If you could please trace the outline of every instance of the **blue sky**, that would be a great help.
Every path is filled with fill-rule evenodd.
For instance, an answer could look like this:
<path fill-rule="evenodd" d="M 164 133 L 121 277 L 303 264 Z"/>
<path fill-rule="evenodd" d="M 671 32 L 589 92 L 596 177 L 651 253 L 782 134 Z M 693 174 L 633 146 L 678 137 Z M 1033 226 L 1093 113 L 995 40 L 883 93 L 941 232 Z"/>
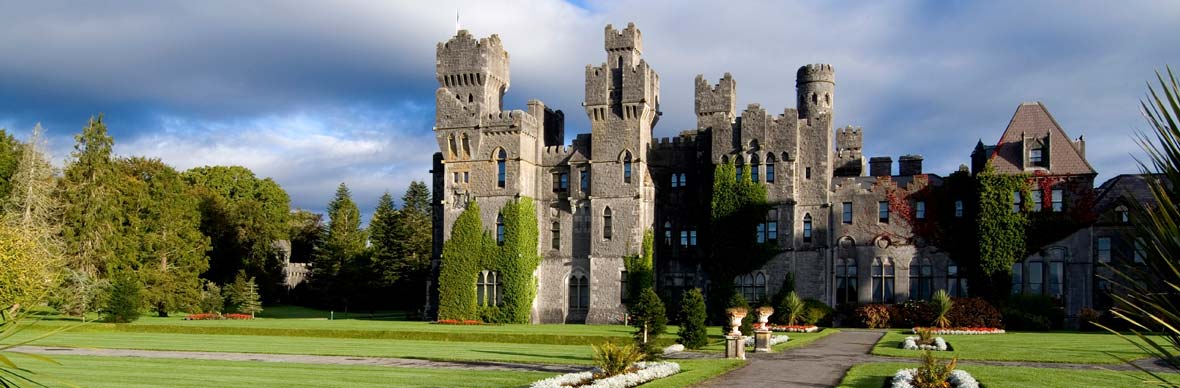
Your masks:
<path fill-rule="evenodd" d="M 694 127 L 692 80 L 698 73 L 713 81 L 730 71 L 738 82 L 739 110 L 754 102 L 774 113 L 794 104 L 794 70 L 806 63 L 830 63 L 837 71 L 835 124 L 864 127 L 866 156 L 924 154 L 927 171 L 945 175 L 964 163 L 976 141 L 995 142 L 1020 102 L 1042 100 L 1071 136 L 1086 136 L 1088 158 L 1104 179 L 1135 170 L 1133 133 L 1145 127 L 1137 105 L 1155 71 L 1168 64 L 1180 67 L 1180 2 L 1040 1 L 741 2 L 675 1 L 291 1 L 287 0 L 171 2 L 137 1 L 2 1 L 0 8 L 0 127 L 24 137 L 37 121 L 47 128 L 56 160 L 66 160 L 76 134 L 93 114 L 104 113 L 120 154 L 157 157 L 181 169 L 204 165 L 243 165 L 284 185 L 296 207 L 322 210 L 340 182 L 347 182 L 365 213 L 370 213 L 383 190 L 399 196 L 411 180 L 428 180 L 431 154 L 438 149 L 432 135 L 435 45 L 453 35 L 456 9 L 464 27 L 480 37 L 498 32 L 511 56 L 512 77 L 505 108 L 524 109 L 524 102 L 535 97 L 567 113 L 567 136 L 589 130 L 581 105 L 584 65 L 603 62 L 602 27 L 635 22 L 644 34 L 645 57 L 660 74 L 663 115 L 655 131 L 662 138 Z"/>

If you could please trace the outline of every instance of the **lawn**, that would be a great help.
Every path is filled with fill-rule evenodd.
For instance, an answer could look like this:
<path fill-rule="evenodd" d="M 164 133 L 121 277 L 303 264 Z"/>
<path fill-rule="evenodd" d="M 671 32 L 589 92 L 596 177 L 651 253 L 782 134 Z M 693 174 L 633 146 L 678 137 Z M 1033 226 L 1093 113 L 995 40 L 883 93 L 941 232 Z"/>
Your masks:
<path fill-rule="evenodd" d="M 728 372 L 745 364 L 745 360 L 719 359 L 697 359 L 693 360 L 670 360 L 681 365 L 682 371 L 675 375 L 648 383 L 640 386 L 640 388 L 662 388 L 685 387 Z"/>
<path fill-rule="evenodd" d="M 1114 356 L 1133 359 L 1145 358 L 1149 356 L 1124 339 L 1112 334 L 1100 333 L 1065 332 L 1010 332 L 1005 334 L 989 335 L 947 335 L 942 337 L 953 347 L 954 352 L 934 352 L 941 357 L 949 357 L 953 355 L 965 360 L 1030 361 L 1043 362 L 1108 364 L 1121 363 Z M 908 334 L 901 330 L 890 330 L 874 347 L 871 354 L 900 357 L 921 357 L 921 352 L 900 349 L 899 344 Z"/>
<path fill-rule="evenodd" d="M 57 356 L 53 358 L 63 365 L 51 365 L 23 358 L 16 358 L 25 367 L 68 384 L 96 388 L 177 387 L 248 387 L 252 388 L 325 387 L 517 387 L 554 375 L 548 372 L 478 371 L 443 369 L 283 363 L 101 357 Z M 55 384 L 53 380 L 42 379 L 52 387 L 64 387 L 69 385 Z"/>
<path fill-rule="evenodd" d="M 980 383 L 988 388 L 1024 388 L 1029 387 L 1052 388 L 1097 388 L 1146 386 L 1141 383 L 1147 376 L 1141 373 L 1109 371 L 1078 370 L 1035 368 L 961 365 L 960 368 L 972 374 Z M 908 364 L 898 363 L 881 363 L 861 364 L 852 367 L 841 382 L 840 388 L 881 388 L 886 380 L 900 369 L 917 367 L 917 362 Z M 1168 374 L 1172 382 L 1180 383 L 1180 374 Z"/>

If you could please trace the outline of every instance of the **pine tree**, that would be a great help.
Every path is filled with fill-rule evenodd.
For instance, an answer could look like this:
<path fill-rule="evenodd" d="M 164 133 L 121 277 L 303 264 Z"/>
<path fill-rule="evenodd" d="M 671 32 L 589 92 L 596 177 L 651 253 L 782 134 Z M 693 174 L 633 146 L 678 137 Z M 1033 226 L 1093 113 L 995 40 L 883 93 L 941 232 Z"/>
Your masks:
<path fill-rule="evenodd" d="M 665 332 L 667 322 L 666 311 L 664 304 L 656 293 L 653 288 L 645 288 L 640 294 L 635 302 L 630 306 L 631 324 L 636 328 L 635 339 L 646 354 L 653 355 L 659 350 L 656 346 L 656 338 Z"/>
<path fill-rule="evenodd" d="M 340 183 L 335 196 L 328 206 L 329 221 L 321 249 L 317 253 L 312 266 L 312 281 L 336 302 L 343 302 L 346 308 L 356 286 L 354 279 L 345 279 L 351 274 L 360 272 L 353 266 L 358 264 L 358 257 L 364 252 L 366 236 L 360 228 L 360 211 L 351 198 L 351 194 L 345 183 Z"/>
<path fill-rule="evenodd" d="M 139 318 L 143 304 L 143 287 L 140 281 L 133 272 L 122 270 L 111 273 L 111 283 L 107 290 L 104 305 L 102 312 L 104 320 L 115 323 L 128 323 L 133 322 Z"/>
<path fill-rule="evenodd" d="M 402 198 L 402 206 L 395 215 L 391 235 L 389 239 L 392 253 L 396 261 L 396 268 L 398 275 L 398 291 L 407 295 L 407 299 L 415 302 L 424 300 L 423 285 L 429 275 L 432 250 L 432 233 L 430 199 L 430 190 L 422 181 L 412 181 Z"/>
<path fill-rule="evenodd" d="M 380 198 L 368 228 L 370 245 L 372 251 L 371 256 L 375 272 L 374 276 L 379 277 L 378 283 L 385 287 L 392 286 L 401 278 L 402 274 L 397 255 L 394 250 L 399 243 L 396 239 L 394 231 L 398 226 L 398 215 L 391 195 L 386 191 Z"/>
<path fill-rule="evenodd" d="M 63 219 L 62 232 L 68 267 L 91 274 L 109 273 L 116 256 L 115 248 L 119 245 L 121 217 L 117 200 L 117 187 L 114 162 L 112 158 L 113 139 L 109 136 L 101 115 L 90 121 L 80 134 L 74 136 L 76 141 L 70 162 L 65 170 L 58 196 L 63 202 Z"/>
<path fill-rule="evenodd" d="M 233 295 L 233 304 L 236 306 L 235 310 L 240 313 L 250 314 L 253 319 L 256 314 L 262 312 L 263 310 L 260 296 L 258 292 L 258 288 L 254 278 L 245 279 L 244 274 L 239 277 L 239 281 L 235 281 L 235 292 Z"/>
<path fill-rule="evenodd" d="M 681 303 L 681 314 L 680 319 L 681 325 L 679 333 L 679 342 L 689 349 L 697 349 L 706 345 L 708 338 L 706 323 L 707 313 L 704 298 L 699 289 L 694 288 L 684 293 Z"/>

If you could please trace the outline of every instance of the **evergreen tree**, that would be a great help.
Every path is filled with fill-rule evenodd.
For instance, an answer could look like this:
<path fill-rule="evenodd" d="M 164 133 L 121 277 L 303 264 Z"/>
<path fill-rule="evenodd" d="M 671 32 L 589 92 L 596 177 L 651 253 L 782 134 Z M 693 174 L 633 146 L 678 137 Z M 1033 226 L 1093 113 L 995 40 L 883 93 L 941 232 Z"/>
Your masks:
<path fill-rule="evenodd" d="M 0 205 L 3 209 L 3 223 L 22 231 L 23 235 L 33 241 L 37 259 L 44 262 L 41 266 L 45 268 L 54 268 L 53 273 L 61 266 L 62 248 L 60 233 L 59 204 L 54 192 L 56 183 L 55 172 L 45 152 L 45 146 L 42 136 L 43 130 L 38 123 L 34 128 L 27 144 L 24 144 L 8 186 L 12 191 Z"/>
<path fill-rule="evenodd" d="M 412 181 L 402 198 L 402 207 L 396 212 L 389 240 L 392 254 L 395 259 L 395 266 L 398 280 L 396 289 L 399 294 L 407 295 L 406 300 L 416 305 L 425 300 L 424 285 L 430 274 L 432 247 L 432 225 L 430 201 L 430 190 L 422 181 Z"/>
<path fill-rule="evenodd" d="M 351 198 L 351 194 L 345 183 L 340 183 L 335 196 L 328 204 L 328 214 L 329 220 L 321 249 L 317 251 L 312 267 L 312 281 L 331 298 L 333 303 L 343 303 L 346 309 L 356 287 L 355 279 L 350 279 L 348 275 L 359 273 L 355 266 L 361 263 L 358 259 L 365 248 L 365 234 L 360 228 L 360 211 Z"/>
<path fill-rule="evenodd" d="M 201 286 L 200 274 L 209 268 L 206 253 L 209 249 L 209 239 L 200 232 L 200 215 L 195 196 L 176 170 L 158 160 L 135 157 L 118 161 L 122 175 L 121 187 L 124 222 L 123 233 L 126 251 L 118 256 L 132 260 L 125 266 L 136 269 L 145 286 L 145 300 L 163 318 L 171 311 L 188 310 L 196 306 L 200 298 Z"/>
<path fill-rule="evenodd" d="M 252 318 L 258 313 L 263 310 L 260 296 L 258 292 L 258 288 L 254 278 L 246 278 L 245 274 L 241 273 L 234 283 L 233 287 L 234 291 L 231 295 L 231 303 L 236 307 L 233 309 L 239 313 L 250 314 Z"/>
<path fill-rule="evenodd" d="M 708 339 L 706 323 L 707 313 L 704 298 L 699 289 L 693 288 L 682 295 L 680 320 L 681 324 L 679 335 L 679 342 L 689 349 L 697 349 L 706 345 Z"/>
<path fill-rule="evenodd" d="M 11 190 L 10 180 L 17 171 L 17 165 L 21 157 L 21 151 L 22 147 L 21 143 L 4 129 L 0 129 L 0 201 L 4 201 Z"/>
<path fill-rule="evenodd" d="M 290 219 L 289 235 L 291 240 L 291 262 L 300 263 L 309 263 L 313 261 L 313 256 L 316 249 L 321 245 L 325 230 L 322 214 L 300 209 L 292 212 Z"/>
<path fill-rule="evenodd" d="M 665 332 L 667 321 L 665 306 L 653 288 L 645 288 L 639 295 L 637 299 L 630 308 L 631 320 L 631 325 L 636 328 L 635 338 L 646 354 L 653 355 L 659 352 L 656 342 L 656 338 Z"/>
<path fill-rule="evenodd" d="M 82 271 L 66 268 L 62 272 L 60 285 L 50 291 L 49 306 L 58 311 L 71 316 L 80 317 L 85 321 L 86 313 L 98 312 L 102 306 L 105 291 L 111 286 L 108 281 Z"/>
<path fill-rule="evenodd" d="M 112 158 L 113 139 L 109 136 L 101 115 L 90 121 L 80 134 L 76 135 L 74 150 L 61 182 L 58 197 L 62 200 L 63 214 L 62 234 L 68 267 L 92 274 L 104 274 L 110 271 L 116 255 L 116 249 L 121 243 L 120 226 L 122 222 L 119 210 L 115 164 Z"/>
<path fill-rule="evenodd" d="M 116 323 L 128 323 L 133 322 L 139 318 L 143 306 L 142 285 L 134 272 L 119 270 L 111 274 L 110 285 L 105 294 L 105 299 L 102 311 L 104 321 Z"/>
<path fill-rule="evenodd" d="M 198 309 L 200 313 L 208 313 L 219 314 L 223 311 L 226 302 L 221 289 L 217 284 L 207 280 L 202 291 Z"/>
<path fill-rule="evenodd" d="M 394 231 L 398 226 L 397 210 L 394 205 L 392 196 L 386 191 L 380 198 L 368 228 L 371 251 L 371 257 L 378 285 L 385 287 L 392 286 L 401 278 L 402 272 L 395 249 L 399 244 Z"/>

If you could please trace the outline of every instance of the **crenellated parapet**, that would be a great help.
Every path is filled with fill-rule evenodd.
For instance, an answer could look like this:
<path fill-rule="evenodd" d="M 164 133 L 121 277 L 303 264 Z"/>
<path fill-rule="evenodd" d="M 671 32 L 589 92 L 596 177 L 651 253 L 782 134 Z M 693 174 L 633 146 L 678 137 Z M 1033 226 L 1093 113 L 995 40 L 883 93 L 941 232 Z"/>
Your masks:
<path fill-rule="evenodd" d="M 457 34 L 446 42 L 438 43 L 436 51 L 436 74 L 440 85 L 445 87 L 479 85 L 494 81 L 506 87 L 509 83 L 509 56 L 498 35 L 494 34 L 486 38 L 476 39 L 466 30 L 459 30 Z"/>
<path fill-rule="evenodd" d="M 699 120 L 705 116 L 722 115 L 731 123 L 736 116 L 736 82 L 728 71 L 715 85 L 710 85 L 705 79 L 703 75 L 697 75 L 695 81 L 695 111 Z"/>
<path fill-rule="evenodd" d="M 642 53 L 642 38 L 641 33 L 633 23 L 628 23 L 627 27 L 622 30 L 618 30 L 609 24 L 604 28 L 605 37 L 604 41 L 605 48 L 608 52 L 613 51 L 629 51 L 633 50 Z"/>
<path fill-rule="evenodd" d="M 833 172 L 835 176 L 859 176 L 863 174 L 865 162 L 862 154 L 863 138 L 863 131 L 861 127 L 848 126 L 836 130 L 835 134 L 836 140 L 836 152 L 834 160 Z"/>

